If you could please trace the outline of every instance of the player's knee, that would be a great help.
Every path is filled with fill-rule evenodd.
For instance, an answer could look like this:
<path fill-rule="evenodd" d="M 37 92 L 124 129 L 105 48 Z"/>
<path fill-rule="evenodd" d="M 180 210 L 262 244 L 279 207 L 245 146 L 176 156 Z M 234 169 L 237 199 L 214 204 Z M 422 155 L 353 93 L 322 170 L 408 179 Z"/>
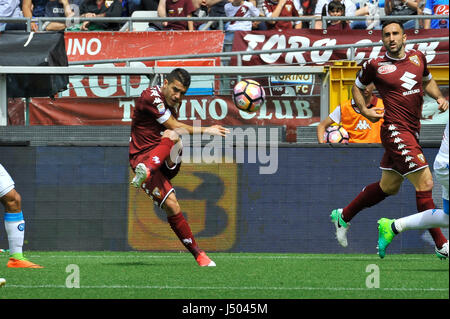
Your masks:
<path fill-rule="evenodd" d="M 433 179 L 432 178 L 429 178 L 425 179 L 420 183 L 416 189 L 416 191 L 429 191 L 433 189 L 434 185 Z"/>
<path fill-rule="evenodd" d="M 173 141 L 174 144 L 178 142 L 179 140 L 180 139 L 178 134 L 173 130 L 165 130 L 163 133 L 162 137 L 164 138 L 168 138 Z"/>
<path fill-rule="evenodd" d="M 162 207 L 166 213 L 169 217 L 177 214 L 181 212 L 181 209 L 177 200 L 175 196 L 169 196 L 164 203 Z"/>
<path fill-rule="evenodd" d="M 380 183 L 380 187 L 385 194 L 390 195 L 395 195 L 399 192 L 401 184 L 394 183 L 388 184 Z"/>
<path fill-rule="evenodd" d="M 7 194 L 2 198 L 2 202 L 5 208 L 6 212 L 17 212 L 21 211 L 21 198 L 20 194 L 17 191 L 13 190 Z"/>

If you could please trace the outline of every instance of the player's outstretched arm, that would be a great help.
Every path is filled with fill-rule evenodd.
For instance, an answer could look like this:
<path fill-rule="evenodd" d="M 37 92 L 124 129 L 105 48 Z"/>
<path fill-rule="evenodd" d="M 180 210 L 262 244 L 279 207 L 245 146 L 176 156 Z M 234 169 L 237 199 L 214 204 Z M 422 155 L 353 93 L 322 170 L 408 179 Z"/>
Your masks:
<path fill-rule="evenodd" d="M 428 81 L 424 81 L 423 86 L 425 93 L 426 93 L 436 100 L 438 104 L 438 109 L 439 109 L 441 113 L 446 111 L 448 108 L 449 104 L 448 102 L 442 94 L 435 80 L 432 77 L 432 79 Z"/>
<path fill-rule="evenodd" d="M 229 129 L 226 128 L 220 125 L 215 125 L 207 127 L 194 127 L 190 125 L 180 122 L 171 115 L 168 120 L 162 124 L 168 129 L 175 130 L 179 135 L 186 134 L 186 133 L 191 135 L 201 133 L 209 134 L 213 135 L 226 136 L 226 134 L 230 133 Z"/>

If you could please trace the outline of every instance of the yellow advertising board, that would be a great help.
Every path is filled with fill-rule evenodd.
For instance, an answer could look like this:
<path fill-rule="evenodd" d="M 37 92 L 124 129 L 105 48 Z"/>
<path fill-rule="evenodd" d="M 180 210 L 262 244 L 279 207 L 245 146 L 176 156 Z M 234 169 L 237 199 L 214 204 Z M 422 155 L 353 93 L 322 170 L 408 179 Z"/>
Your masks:
<path fill-rule="evenodd" d="M 204 251 L 226 251 L 233 247 L 236 241 L 237 225 L 237 177 L 238 165 L 233 163 L 209 164 L 199 163 L 183 164 L 180 171 L 172 181 L 181 209 L 190 226 L 196 241 Z M 128 199 L 128 242 L 131 247 L 137 250 L 148 250 L 177 251 L 185 249 L 168 224 L 165 212 L 160 208 L 154 205 L 152 200 L 143 190 L 130 187 Z M 129 175 L 129 181 L 133 179 L 134 174 L 130 168 Z"/>

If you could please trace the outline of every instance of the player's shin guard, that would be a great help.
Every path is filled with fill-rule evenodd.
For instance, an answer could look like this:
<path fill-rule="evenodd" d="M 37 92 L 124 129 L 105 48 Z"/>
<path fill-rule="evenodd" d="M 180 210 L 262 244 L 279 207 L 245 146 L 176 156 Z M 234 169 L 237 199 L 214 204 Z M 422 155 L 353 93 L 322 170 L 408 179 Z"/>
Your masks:
<path fill-rule="evenodd" d="M 428 191 L 416 191 L 416 198 L 417 210 L 420 212 L 435 208 L 435 204 L 432 198 L 432 190 Z M 432 228 L 428 230 L 434 241 L 437 248 L 440 249 L 447 241 L 440 228 Z"/>
<path fill-rule="evenodd" d="M 389 194 L 384 193 L 379 184 L 379 182 L 376 182 L 365 187 L 349 205 L 344 208 L 342 214 L 342 218 L 345 222 L 349 222 L 355 215 L 365 208 L 373 206 L 385 199 Z"/>
<path fill-rule="evenodd" d="M 8 238 L 9 247 L 11 255 L 16 254 L 21 254 L 24 241 L 25 223 L 22 212 L 17 213 L 5 213 L 4 218 L 5 228 Z"/>
<path fill-rule="evenodd" d="M 181 212 L 177 214 L 168 217 L 168 221 L 172 229 L 182 243 L 192 254 L 196 259 L 201 251 L 198 246 L 195 240 L 189 225 Z"/>

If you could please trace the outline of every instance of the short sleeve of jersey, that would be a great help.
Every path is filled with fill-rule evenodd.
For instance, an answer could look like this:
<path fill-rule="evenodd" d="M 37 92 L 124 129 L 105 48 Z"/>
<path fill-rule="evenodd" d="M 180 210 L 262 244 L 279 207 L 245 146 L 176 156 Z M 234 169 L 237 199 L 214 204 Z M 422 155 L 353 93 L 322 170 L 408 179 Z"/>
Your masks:
<path fill-rule="evenodd" d="M 329 116 L 335 123 L 339 124 L 341 121 L 341 111 L 340 106 L 337 106 L 329 115 Z"/>
<path fill-rule="evenodd" d="M 150 96 L 147 96 L 142 99 L 141 103 L 139 103 L 138 110 L 146 113 L 150 116 L 154 117 L 158 123 L 162 124 L 168 120 L 171 115 L 171 111 L 167 108 L 166 108 L 164 103 L 160 95 L 155 93 L 157 92 L 153 90 L 150 92 Z"/>
<path fill-rule="evenodd" d="M 431 80 L 432 76 L 428 69 L 427 65 L 427 61 L 425 56 L 421 51 L 417 51 L 424 66 L 423 79 L 424 81 L 428 81 Z"/>
<path fill-rule="evenodd" d="M 373 60 L 369 60 L 363 63 L 361 70 L 358 73 L 355 83 L 357 87 L 363 90 L 366 86 L 372 82 L 375 76 L 375 72 L 376 72 L 375 68 L 373 64 Z"/>

